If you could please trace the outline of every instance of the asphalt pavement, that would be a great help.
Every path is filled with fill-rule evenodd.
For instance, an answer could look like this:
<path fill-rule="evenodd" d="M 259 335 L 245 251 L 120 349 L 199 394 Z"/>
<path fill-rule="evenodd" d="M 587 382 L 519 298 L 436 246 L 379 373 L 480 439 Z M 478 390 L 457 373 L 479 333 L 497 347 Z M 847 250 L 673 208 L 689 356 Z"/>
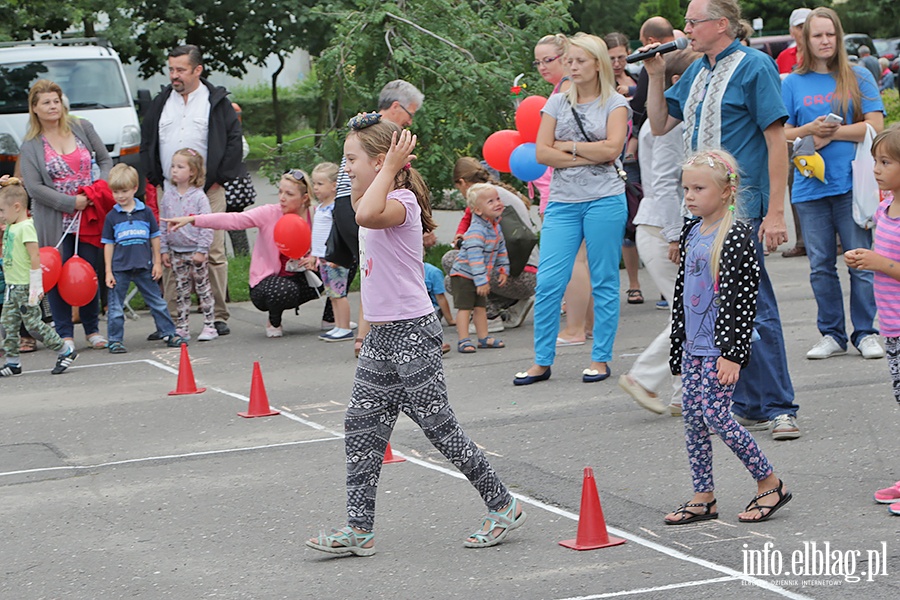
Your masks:
<path fill-rule="evenodd" d="M 823 361 L 807 361 L 803 355 L 818 339 L 806 259 L 773 255 L 766 261 L 777 290 L 803 437 L 778 443 L 765 431 L 755 437 L 795 498 L 765 524 L 741 524 L 736 517 L 756 491 L 750 476 L 719 440 L 714 443 L 719 520 L 678 527 L 663 526 L 662 516 L 692 496 L 680 419 L 652 414 L 627 397 L 614 383 L 666 323 L 667 313 L 654 308 L 655 289 L 642 271 L 643 306 L 623 303 L 610 381 L 582 384 L 581 371 L 589 362 L 588 346 L 561 348 L 550 381 L 522 388 L 512 386 L 513 375 L 532 361 L 532 321 L 500 334 L 508 348 L 447 355 L 444 365 L 452 404 L 465 430 L 483 448 L 505 483 L 522 500 L 529 519 L 499 547 L 477 550 L 463 548 L 463 539 L 478 528 L 485 510 L 474 490 L 407 419 L 401 418 L 391 440 L 393 452 L 408 461 L 384 466 L 379 490 L 375 557 L 332 559 L 304 547 L 305 538 L 344 524 L 343 412 L 351 389 L 355 362 L 351 344 L 319 342 L 321 303 L 312 302 L 284 318 L 285 338 L 266 339 L 263 315 L 249 304 L 232 304 L 231 335 L 188 347 L 199 395 L 169 396 L 177 384 L 180 353 L 144 339 L 154 328 L 149 313 L 126 323 L 125 356 L 85 349 L 68 373 L 51 376 L 54 354 L 46 349 L 23 356 L 24 376 L 0 381 L 0 564 L 0 599 L 212 598 L 247 599 L 362 597 L 372 598 L 571 599 L 627 597 L 662 599 L 749 598 L 896 598 L 900 592 L 900 519 L 873 501 L 872 492 L 900 480 L 897 405 L 892 396 L 886 360 L 863 360 L 856 351 Z M 626 539 L 624 545 L 588 551 L 567 550 L 557 543 L 601 526 L 598 516 L 579 524 L 585 467 L 592 467 L 608 534 Z M 253 362 L 260 362 L 268 403 L 282 413 L 249 420 L 236 415 L 247 408 Z M 439 217 L 451 236 L 454 214 Z"/>

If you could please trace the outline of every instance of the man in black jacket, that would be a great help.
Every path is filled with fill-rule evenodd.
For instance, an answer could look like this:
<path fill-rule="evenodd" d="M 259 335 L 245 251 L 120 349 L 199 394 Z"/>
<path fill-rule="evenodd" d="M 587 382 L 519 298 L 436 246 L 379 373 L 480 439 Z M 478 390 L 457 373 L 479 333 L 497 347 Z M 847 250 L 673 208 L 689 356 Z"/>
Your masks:
<path fill-rule="evenodd" d="M 168 70 L 170 82 L 152 102 L 144 117 L 142 127 L 141 161 L 150 183 L 158 187 L 161 200 L 169 175 L 172 157 L 175 151 L 187 147 L 192 148 L 204 156 L 206 165 L 205 189 L 213 212 L 225 212 L 226 204 L 223 184 L 241 175 L 242 147 L 242 128 L 224 87 L 214 86 L 201 76 L 204 69 L 200 49 L 192 44 L 174 48 L 168 55 Z M 230 331 L 226 323 L 229 314 L 225 300 L 227 289 L 227 258 L 225 252 L 225 231 L 216 231 L 208 256 L 210 280 L 215 303 L 215 327 L 218 335 L 227 335 Z M 168 270 L 164 275 L 165 296 L 169 304 L 170 312 L 174 310 L 174 279 Z"/>

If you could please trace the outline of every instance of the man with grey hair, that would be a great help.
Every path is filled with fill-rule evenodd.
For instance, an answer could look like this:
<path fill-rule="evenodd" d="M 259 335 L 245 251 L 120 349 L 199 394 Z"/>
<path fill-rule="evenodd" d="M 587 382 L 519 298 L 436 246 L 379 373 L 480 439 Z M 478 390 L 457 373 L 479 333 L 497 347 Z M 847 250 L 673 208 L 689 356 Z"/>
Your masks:
<path fill-rule="evenodd" d="M 643 62 L 650 78 L 648 94 L 648 116 L 654 135 L 663 135 L 683 121 L 685 147 L 688 153 L 722 148 L 734 155 L 740 168 L 741 184 L 738 208 L 741 218 L 749 220 L 759 234 L 756 248 L 761 269 L 755 328 L 761 338 L 753 343 L 752 360 L 742 372 L 734 391 L 734 411 L 740 423 L 752 430 L 771 429 L 774 439 L 795 439 L 801 435 L 796 423 L 797 406 L 789 373 L 782 328 L 773 287 L 765 268 L 763 243 L 771 252 L 787 239 L 784 216 L 784 201 L 788 166 L 787 147 L 783 126 L 787 113 L 781 95 L 781 83 L 774 61 L 759 51 L 742 45 L 735 39 L 740 25 L 740 8 L 735 0 L 692 0 L 686 12 L 685 31 L 691 39 L 691 48 L 705 54 L 689 67 L 675 85 L 665 91 L 665 62 L 660 54 Z"/>
<path fill-rule="evenodd" d="M 882 71 L 878 62 L 878 59 L 872 56 L 870 48 L 866 45 L 860 45 L 857 50 L 861 65 L 868 69 L 872 73 L 876 83 L 876 85 L 880 85 Z"/>

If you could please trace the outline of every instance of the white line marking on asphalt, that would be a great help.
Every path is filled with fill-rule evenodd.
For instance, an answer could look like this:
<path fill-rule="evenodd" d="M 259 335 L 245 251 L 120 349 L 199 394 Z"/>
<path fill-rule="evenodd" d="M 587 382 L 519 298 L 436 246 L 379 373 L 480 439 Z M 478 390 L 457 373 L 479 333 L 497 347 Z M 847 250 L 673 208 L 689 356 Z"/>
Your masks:
<path fill-rule="evenodd" d="M 673 558 L 698 565 L 727 575 L 721 578 L 676 584 L 665 586 L 574 598 L 567 600 L 581 600 L 606 598 L 713 583 L 742 580 L 792 600 L 810 600 L 809 597 L 786 590 L 761 579 L 743 574 L 731 568 L 689 555 L 677 550 L 613 527 L 607 526 L 609 533 Z M 290 412 L 281 412 L 282 415 L 314 429 L 332 434 L 333 437 L 301 442 L 291 442 L 238 449 L 202 452 L 166 457 L 156 457 L 118 461 L 94 466 L 94 468 L 139 462 L 253 450 L 273 447 L 295 445 L 323 441 L 333 441 L 344 438 L 344 433 L 334 431 L 320 424 L 302 418 Z M 462 473 L 394 450 L 396 456 L 404 458 L 409 462 L 458 479 L 465 479 Z M 545 503 L 521 494 L 513 493 L 514 497 L 549 512 L 577 522 L 579 515 Z M 83 368 L 143 362 L 177 375 L 178 370 L 148 358 L 139 360 L 79 366 L 71 368 Z M 0 476 L 12 474 L 64 469 L 87 469 L 92 467 L 71 466 L 6 473 L 0 473 Z M 210 389 L 248 403 L 250 398 L 217 387 L 209 386 Z M 689 549 L 686 545 L 675 542 L 671 542 Z"/>
<path fill-rule="evenodd" d="M 640 588 L 615 592 L 592 595 L 567 598 L 559 600 L 593 600 L 626 596 L 690 587 L 709 584 L 728 582 L 737 580 L 737 577 L 721 577 L 712 579 L 693 581 L 648 588 Z"/>
<path fill-rule="evenodd" d="M 129 459 L 89 465 L 68 465 L 53 467 L 38 468 L 4 472 L 0 473 L 0 477 L 56 471 L 89 470 L 122 465 L 178 459 L 243 452 L 300 445 L 312 443 L 332 441 L 339 439 L 335 437 L 330 437 L 310 440 L 287 442 L 245 447 L 167 455 Z"/>

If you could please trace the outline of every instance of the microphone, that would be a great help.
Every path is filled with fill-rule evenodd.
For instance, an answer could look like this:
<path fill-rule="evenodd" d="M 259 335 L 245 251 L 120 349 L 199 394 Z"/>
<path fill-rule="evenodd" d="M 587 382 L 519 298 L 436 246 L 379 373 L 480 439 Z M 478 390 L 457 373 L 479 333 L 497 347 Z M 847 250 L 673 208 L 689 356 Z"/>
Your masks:
<path fill-rule="evenodd" d="M 627 56 L 626 61 L 629 64 L 639 62 L 658 54 L 663 54 L 677 50 L 684 50 L 689 44 L 689 39 L 685 37 L 680 37 L 671 42 L 665 43 L 645 52 L 637 52 Z"/>

